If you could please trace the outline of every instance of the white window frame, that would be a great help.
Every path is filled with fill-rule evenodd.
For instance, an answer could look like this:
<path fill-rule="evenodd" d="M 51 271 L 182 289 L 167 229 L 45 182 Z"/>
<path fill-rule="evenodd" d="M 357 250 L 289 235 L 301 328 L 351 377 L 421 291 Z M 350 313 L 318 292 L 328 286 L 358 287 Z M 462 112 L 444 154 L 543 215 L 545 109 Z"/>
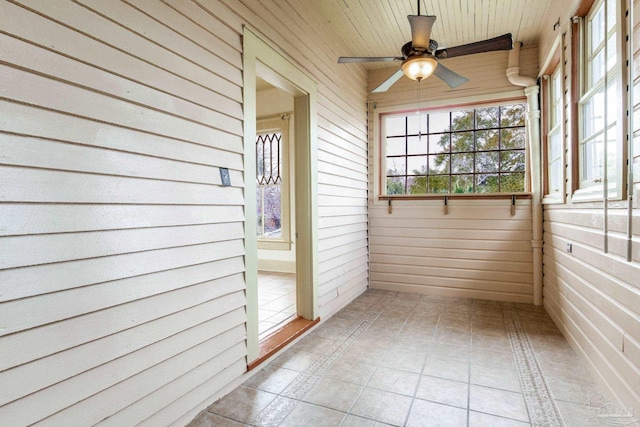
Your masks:
<path fill-rule="evenodd" d="M 559 61 L 556 69 L 552 72 L 547 81 L 547 107 L 546 152 L 546 171 L 547 191 L 544 197 L 544 203 L 564 203 L 565 185 L 566 178 L 565 169 L 566 162 L 565 155 L 565 100 L 564 96 L 565 92 L 563 61 Z M 558 183 L 556 189 L 553 184 L 554 179 Z M 558 144 L 558 148 L 553 146 L 554 142 Z M 558 176 L 554 176 L 554 172 L 558 172 Z"/>
<path fill-rule="evenodd" d="M 290 202 L 290 197 L 289 136 L 289 115 L 282 115 L 282 117 L 258 120 L 256 124 L 256 135 L 279 132 L 281 135 L 281 185 L 281 236 L 274 238 L 257 237 L 257 245 L 258 249 L 274 250 L 291 250 L 291 228 L 290 213 L 291 209 Z M 256 183 L 256 191 L 260 189 L 260 185 Z"/>
<path fill-rule="evenodd" d="M 607 200 L 621 200 L 624 196 L 624 182 L 625 170 L 623 148 L 625 131 L 624 126 L 623 107 L 626 93 L 623 89 L 623 66 L 625 61 L 624 46 L 623 11 L 618 0 L 610 0 L 600 0 L 595 3 L 587 16 L 583 19 L 581 27 L 580 60 L 581 97 L 579 101 L 578 146 L 578 188 L 571 197 L 574 202 L 587 202 L 603 200 L 605 191 L 604 185 L 607 184 Z M 596 14 L 602 9 L 605 29 L 608 27 L 608 20 L 612 15 L 616 21 L 609 31 L 605 31 L 604 40 L 596 50 L 595 54 L 591 58 L 591 24 Z M 599 95 L 602 97 L 603 112 L 602 127 L 585 136 L 586 113 L 587 105 Z M 594 173 L 587 177 L 585 164 L 587 160 L 585 154 L 589 144 L 600 137 L 602 148 L 594 151 L 601 159 L 602 164 L 598 166 L 591 165 L 592 172 L 599 169 L 604 171 L 600 174 Z M 605 56 L 605 73 L 601 79 L 592 83 L 591 69 L 590 65 L 593 58 L 601 53 Z M 608 59 L 611 48 L 615 49 L 616 62 L 609 70 Z M 616 8 L 614 15 L 608 10 L 612 5 Z M 614 157 L 612 161 L 605 161 L 608 156 Z M 611 40 L 613 44 L 606 44 Z"/>
<path fill-rule="evenodd" d="M 374 170 L 374 179 L 376 194 L 380 197 L 398 197 L 394 195 L 387 195 L 386 174 L 386 145 L 383 140 L 385 133 L 383 116 L 399 114 L 405 114 L 409 111 L 417 111 L 409 106 L 401 107 L 389 107 L 375 111 L 374 118 L 374 137 L 375 145 L 374 160 L 378 166 Z M 455 111 L 478 108 L 497 107 L 512 104 L 522 104 L 526 106 L 526 99 L 522 97 L 522 91 L 498 95 L 494 98 L 482 97 L 467 99 L 463 102 L 453 100 L 439 101 L 440 105 L 431 105 L 427 103 L 420 109 L 425 113 L 434 113 Z M 440 198 L 444 196 L 456 196 L 461 194 L 455 193 L 423 193 L 419 194 L 402 194 L 408 198 Z M 494 192 L 490 193 L 461 193 L 467 195 L 478 197 L 503 197 L 514 193 L 508 192 Z M 525 162 L 524 179 L 524 191 L 515 194 L 529 194 L 529 188 L 530 174 L 528 162 Z M 525 141 L 525 159 L 529 156 L 528 141 Z M 528 138 L 525 124 L 525 138 Z"/>

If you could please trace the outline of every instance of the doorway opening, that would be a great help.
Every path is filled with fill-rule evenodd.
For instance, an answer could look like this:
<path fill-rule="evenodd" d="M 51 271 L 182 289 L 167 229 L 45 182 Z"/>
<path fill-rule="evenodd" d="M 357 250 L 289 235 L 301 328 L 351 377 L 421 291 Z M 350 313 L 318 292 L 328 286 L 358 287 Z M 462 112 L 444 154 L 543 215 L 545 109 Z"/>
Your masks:
<path fill-rule="evenodd" d="M 245 257 L 247 294 L 247 365 L 250 370 L 318 321 L 317 278 L 317 197 L 316 110 L 317 88 L 315 83 L 300 69 L 245 27 L 243 39 L 244 53 L 244 96 L 245 214 Z M 275 292 L 265 285 L 261 296 L 261 283 L 266 283 L 270 278 L 279 283 Z M 287 292 L 283 277 L 294 283 L 294 292 Z M 264 100 L 258 88 L 272 91 L 270 99 Z M 295 297 L 295 306 L 286 301 L 285 294 Z M 276 106 L 276 97 L 288 104 Z M 281 142 L 283 132 L 287 134 L 285 143 Z"/>
<path fill-rule="evenodd" d="M 256 77 L 256 111 L 257 119 L 255 148 L 256 166 L 256 224 L 258 277 L 257 275 L 259 336 L 260 342 L 297 316 L 296 291 L 296 244 L 292 230 L 296 230 L 295 213 L 295 140 L 290 136 L 295 134 L 293 117 L 294 99 L 293 95 L 268 83 L 260 77 Z"/>

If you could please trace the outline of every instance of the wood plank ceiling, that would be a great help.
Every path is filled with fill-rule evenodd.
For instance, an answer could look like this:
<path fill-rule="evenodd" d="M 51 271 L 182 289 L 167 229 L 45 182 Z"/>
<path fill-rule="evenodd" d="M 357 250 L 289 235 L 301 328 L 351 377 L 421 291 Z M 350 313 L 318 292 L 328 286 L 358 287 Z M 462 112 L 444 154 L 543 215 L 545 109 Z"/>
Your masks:
<path fill-rule="evenodd" d="M 537 44 L 542 30 L 543 17 L 553 0 L 421 0 L 421 14 L 437 15 L 437 19 L 432 31 L 432 39 L 436 40 L 442 45 L 450 47 L 482 40 L 511 32 L 514 39 L 529 44 Z M 417 0 L 316 0 L 311 2 L 305 2 L 307 8 L 313 9 L 325 28 L 335 34 L 343 46 L 343 51 L 337 56 L 399 56 L 401 46 L 410 40 L 410 27 L 406 16 L 417 13 Z M 367 63 L 363 65 L 368 69 L 398 66 L 392 63 Z M 294 9 L 297 2 L 291 2 Z"/>

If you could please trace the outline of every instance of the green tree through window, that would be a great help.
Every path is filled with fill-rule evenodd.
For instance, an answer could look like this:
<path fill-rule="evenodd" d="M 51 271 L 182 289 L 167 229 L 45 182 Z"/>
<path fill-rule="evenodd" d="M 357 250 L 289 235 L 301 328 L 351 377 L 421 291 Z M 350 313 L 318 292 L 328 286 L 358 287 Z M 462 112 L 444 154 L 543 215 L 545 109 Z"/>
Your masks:
<path fill-rule="evenodd" d="M 386 194 L 508 193 L 523 192 L 525 188 L 525 111 L 523 103 L 446 112 L 423 113 L 419 115 L 390 115 L 384 118 L 384 135 L 386 151 Z"/>

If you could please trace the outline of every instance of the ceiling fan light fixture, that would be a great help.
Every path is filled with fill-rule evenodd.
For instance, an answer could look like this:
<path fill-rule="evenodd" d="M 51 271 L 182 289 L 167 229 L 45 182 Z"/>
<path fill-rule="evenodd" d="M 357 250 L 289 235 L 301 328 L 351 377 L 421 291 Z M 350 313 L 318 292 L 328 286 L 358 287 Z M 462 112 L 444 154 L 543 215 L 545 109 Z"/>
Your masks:
<path fill-rule="evenodd" d="M 410 79 L 419 81 L 433 74 L 438 64 L 437 60 L 431 54 L 424 54 L 426 55 L 411 56 L 402 63 L 401 67 L 405 75 Z"/>

